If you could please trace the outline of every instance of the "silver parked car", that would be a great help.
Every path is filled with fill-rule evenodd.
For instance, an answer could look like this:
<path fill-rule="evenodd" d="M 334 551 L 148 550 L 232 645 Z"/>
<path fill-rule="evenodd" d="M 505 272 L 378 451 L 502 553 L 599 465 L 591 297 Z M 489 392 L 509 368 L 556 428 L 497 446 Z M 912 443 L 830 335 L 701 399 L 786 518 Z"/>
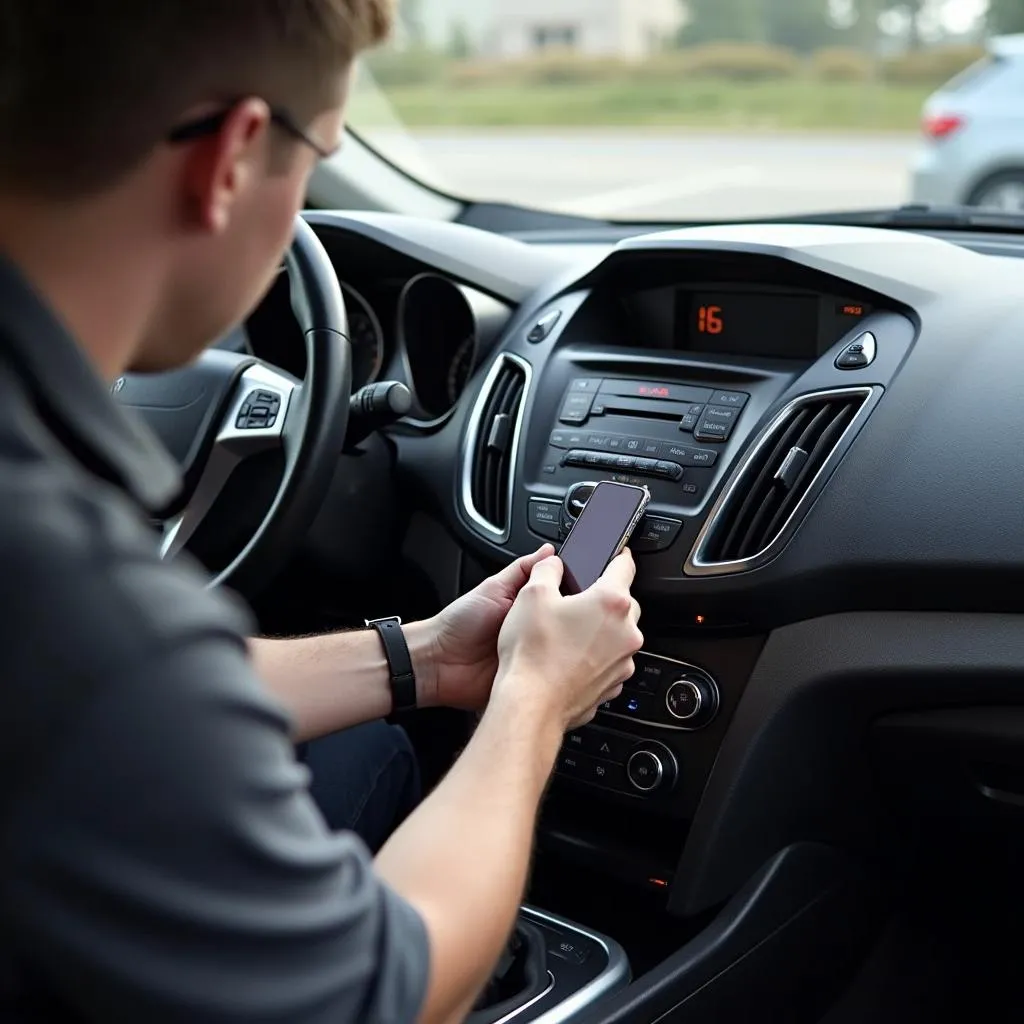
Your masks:
<path fill-rule="evenodd" d="M 913 201 L 936 204 L 963 204 L 1024 212 L 1024 34 L 991 38 L 986 56 L 934 93 L 925 104 L 922 121 L 925 139 L 913 169 Z"/>

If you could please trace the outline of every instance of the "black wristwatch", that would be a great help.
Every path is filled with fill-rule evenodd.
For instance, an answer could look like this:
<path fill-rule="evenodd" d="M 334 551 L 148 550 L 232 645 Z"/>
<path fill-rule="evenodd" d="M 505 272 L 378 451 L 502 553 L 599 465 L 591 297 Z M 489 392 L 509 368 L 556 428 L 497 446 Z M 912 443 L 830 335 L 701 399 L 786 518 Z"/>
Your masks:
<path fill-rule="evenodd" d="M 393 712 L 409 711 L 417 708 L 416 680 L 409 648 L 403 631 L 401 618 L 396 616 L 365 621 L 366 626 L 375 629 L 380 637 L 390 672 L 390 688 L 393 700 Z"/>

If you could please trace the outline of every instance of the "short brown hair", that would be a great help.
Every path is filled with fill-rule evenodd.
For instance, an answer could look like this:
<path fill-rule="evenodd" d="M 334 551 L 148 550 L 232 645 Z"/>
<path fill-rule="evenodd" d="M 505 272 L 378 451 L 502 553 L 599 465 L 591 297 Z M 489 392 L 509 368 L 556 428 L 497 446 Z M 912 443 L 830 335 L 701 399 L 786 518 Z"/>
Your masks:
<path fill-rule="evenodd" d="M 252 94 L 289 109 L 296 117 L 311 117 L 333 104 L 342 74 L 361 51 L 384 40 L 392 27 L 394 0 L 0 0 L 0 189 L 68 198 L 106 188 L 137 165 L 190 108 L 206 101 L 224 101 Z"/>

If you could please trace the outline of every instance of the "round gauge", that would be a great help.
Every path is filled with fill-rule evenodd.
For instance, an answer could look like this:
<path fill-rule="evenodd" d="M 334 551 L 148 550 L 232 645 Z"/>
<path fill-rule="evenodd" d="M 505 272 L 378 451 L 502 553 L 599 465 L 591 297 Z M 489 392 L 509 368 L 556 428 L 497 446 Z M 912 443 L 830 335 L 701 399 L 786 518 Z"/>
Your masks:
<path fill-rule="evenodd" d="M 353 392 L 377 380 L 383 368 L 385 353 L 384 335 L 378 317 L 368 302 L 358 291 L 346 284 L 341 284 L 346 303 L 349 328 L 349 337 L 352 350 L 352 364 Z"/>
<path fill-rule="evenodd" d="M 458 401 L 466 387 L 472 373 L 476 352 L 476 340 L 474 336 L 470 336 L 463 341 L 458 348 L 450 364 L 447 376 L 447 391 L 448 399 L 452 406 Z"/>

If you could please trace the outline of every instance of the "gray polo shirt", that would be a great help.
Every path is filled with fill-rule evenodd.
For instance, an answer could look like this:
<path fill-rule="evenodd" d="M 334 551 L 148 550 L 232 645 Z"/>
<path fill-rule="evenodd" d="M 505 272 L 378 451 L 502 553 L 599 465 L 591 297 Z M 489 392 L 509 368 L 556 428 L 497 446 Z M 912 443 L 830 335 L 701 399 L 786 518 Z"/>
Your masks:
<path fill-rule="evenodd" d="M 287 1022 L 412 1021 L 422 1007 L 427 981 L 428 941 L 418 914 L 374 875 L 370 855 L 356 837 L 329 833 L 308 793 L 306 770 L 294 760 L 286 716 L 265 694 L 246 657 L 247 610 L 208 589 L 197 566 L 161 563 L 148 511 L 165 506 L 178 487 L 177 469 L 143 426 L 116 405 L 73 341 L 10 265 L 0 260 L 0 1018 L 6 1021 Z"/>

